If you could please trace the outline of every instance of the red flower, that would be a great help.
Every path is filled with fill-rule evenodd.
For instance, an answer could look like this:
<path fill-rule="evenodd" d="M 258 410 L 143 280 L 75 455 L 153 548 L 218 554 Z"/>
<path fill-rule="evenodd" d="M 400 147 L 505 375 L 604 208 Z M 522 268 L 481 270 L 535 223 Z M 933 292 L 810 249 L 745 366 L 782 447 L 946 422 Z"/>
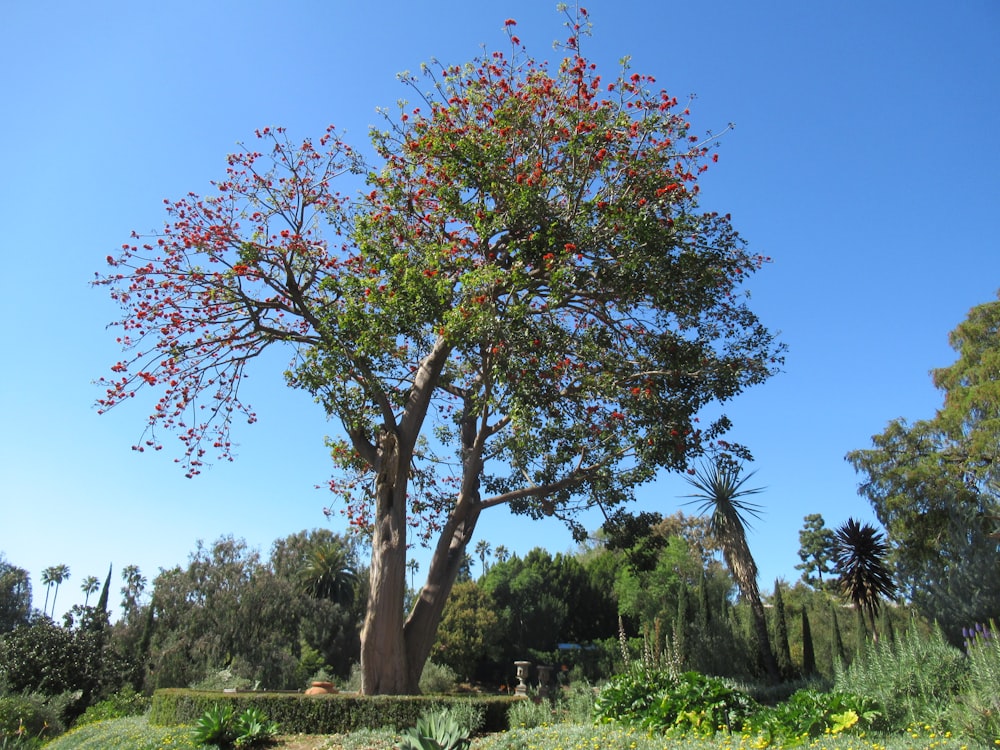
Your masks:
<path fill-rule="evenodd" d="M 517 24 L 516 20 L 512 19 L 506 19 L 504 23 L 505 26 L 510 27 L 508 26 L 513 26 Z"/>

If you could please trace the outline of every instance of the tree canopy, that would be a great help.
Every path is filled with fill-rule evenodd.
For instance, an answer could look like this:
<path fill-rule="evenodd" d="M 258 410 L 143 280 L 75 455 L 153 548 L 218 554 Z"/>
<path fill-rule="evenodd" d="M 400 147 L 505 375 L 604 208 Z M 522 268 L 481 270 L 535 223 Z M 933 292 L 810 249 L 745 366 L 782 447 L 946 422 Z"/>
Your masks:
<path fill-rule="evenodd" d="M 145 387 L 160 393 L 137 450 L 160 449 L 163 428 L 178 432 L 187 473 L 193 477 L 212 454 L 229 459 L 233 420 L 257 418 L 238 393 L 249 365 L 272 344 L 290 345 L 289 385 L 309 391 L 344 430 L 330 447 L 341 473 L 330 483 L 352 524 L 372 535 L 371 596 L 362 640 L 363 692 L 414 692 L 445 603 L 482 510 L 502 504 L 531 517 L 556 516 L 573 523 L 572 511 L 596 503 L 614 507 L 662 469 L 681 470 L 730 427 L 725 415 L 700 426 L 702 407 L 728 400 L 777 371 L 784 349 L 749 308 L 742 286 L 768 259 L 749 250 L 726 215 L 698 208 L 698 177 L 716 158 L 714 137 L 694 135 L 684 105 L 626 64 L 608 80 L 585 55 L 581 39 L 590 31 L 586 10 L 569 11 L 565 58 L 551 66 L 529 56 L 507 20 L 508 52 L 491 52 L 463 65 L 429 64 L 400 78 L 415 98 L 370 133 L 376 162 L 370 164 L 331 127 L 321 138 L 294 143 L 280 127 L 257 130 L 258 145 L 229 156 L 227 173 L 206 198 L 193 194 L 167 204 L 169 220 L 159 236 L 139 237 L 108 258 L 111 270 L 98 280 L 124 308 L 117 326 L 126 356 L 112 367 L 99 408 L 112 409 Z M 403 622 L 407 524 L 434 548 L 426 585 Z M 357 198 L 338 191 L 353 172 L 368 184 Z"/>
<path fill-rule="evenodd" d="M 944 393 L 944 402 L 933 418 L 911 422 L 897 418 L 872 439 L 872 447 L 848 452 L 847 459 L 863 477 L 858 491 L 870 501 L 888 534 L 890 558 L 903 591 L 926 617 L 938 620 L 949 636 L 958 643 L 962 627 L 1000 615 L 1000 546 L 996 532 L 1000 509 L 1000 487 L 997 461 L 1000 440 L 1000 300 L 973 307 L 968 316 L 949 336 L 958 358 L 952 365 L 932 371 L 934 383 Z"/>

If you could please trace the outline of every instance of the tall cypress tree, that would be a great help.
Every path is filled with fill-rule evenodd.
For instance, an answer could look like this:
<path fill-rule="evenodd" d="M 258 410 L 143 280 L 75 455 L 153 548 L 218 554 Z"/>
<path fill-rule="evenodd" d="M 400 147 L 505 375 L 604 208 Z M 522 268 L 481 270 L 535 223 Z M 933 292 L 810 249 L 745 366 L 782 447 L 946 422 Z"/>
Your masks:
<path fill-rule="evenodd" d="M 833 629 L 833 642 L 832 647 L 831 662 L 834 669 L 839 665 L 843 667 L 846 663 L 846 655 L 835 607 L 832 602 L 830 606 Z"/>
<path fill-rule="evenodd" d="M 681 582 L 678 590 L 677 607 L 677 613 L 674 626 L 676 654 L 678 660 L 684 668 L 689 668 L 690 659 L 688 643 L 689 625 L 691 618 L 688 589 L 686 583 Z"/>
<path fill-rule="evenodd" d="M 113 564 L 109 566 L 109 570 L 105 581 L 97 604 L 94 609 L 94 616 L 90 624 L 91 629 L 97 631 L 102 631 L 109 623 L 108 603 Z"/>
<path fill-rule="evenodd" d="M 774 591 L 774 619 L 776 660 L 780 674 L 787 679 L 794 675 L 794 668 L 791 657 L 785 609 L 782 596 L 780 580 L 776 579 Z"/>
<path fill-rule="evenodd" d="M 816 666 L 814 647 L 806 606 L 803 606 L 801 617 L 802 627 L 803 655 L 803 664 L 802 671 L 804 676 L 814 675 L 817 671 Z"/>

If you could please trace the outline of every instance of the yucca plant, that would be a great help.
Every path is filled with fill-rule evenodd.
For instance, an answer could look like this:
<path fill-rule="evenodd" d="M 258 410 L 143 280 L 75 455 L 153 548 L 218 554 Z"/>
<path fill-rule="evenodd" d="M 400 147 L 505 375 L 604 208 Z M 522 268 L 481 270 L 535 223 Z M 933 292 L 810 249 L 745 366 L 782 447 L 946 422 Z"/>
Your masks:
<path fill-rule="evenodd" d="M 759 644 L 761 660 L 772 682 L 780 682 L 780 675 L 771 646 L 765 613 L 757 582 L 758 568 L 747 543 L 746 532 L 750 526 L 747 516 L 760 517 L 760 506 L 745 499 L 749 496 L 761 492 L 763 488 L 748 488 L 744 486 L 754 472 L 743 475 L 743 466 L 728 455 L 723 455 L 710 464 L 704 465 L 688 478 L 689 483 L 699 491 L 687 496 L 693 498 L 692 502 L 701 501 L 699 513 L 708 514 L 712 536 L 721 548 L 726 565 L 748 603 L 753 617 L 754 630 Z"/>
<path fill-rule="evenodd" d="M 877 629 L 876 618 L 882 598 L 891 599 L 895 594 L 895 587 L 885 562 L 888 547 L 883 534 L 867 523 L 863 524 L 850 517 L 847 522 L 836 531 L 834 537 L 834 564 L 840 576 L 840 584 L 844 592 L 861 612 L 868 615 L 873 633 L 873 639 L 877 640 Z"/>
<path fill-rule="evenodd" d="M 436 713 L 426 714 L 418 719 L 416 726 L 410 728 L 405 731 L 396 747 L 400 750 L 468 750 L 471 744 L 468 730 L 446 711 Z"/>

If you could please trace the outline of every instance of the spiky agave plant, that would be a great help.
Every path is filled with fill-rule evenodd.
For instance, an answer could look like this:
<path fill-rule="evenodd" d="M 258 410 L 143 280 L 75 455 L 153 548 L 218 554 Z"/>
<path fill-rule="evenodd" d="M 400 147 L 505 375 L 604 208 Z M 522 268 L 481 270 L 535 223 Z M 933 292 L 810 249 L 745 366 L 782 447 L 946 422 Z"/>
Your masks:
<path fill-rule="evenodd" d="M 834 536 L 834 563 L 840 577 L 840 584 L 843 591 L 862 612 L 868 615 L 874 635 L 877 641 L 876 619 L 882 598 L 892 599 L 896 590 L 885 561 L 889 549 L 883 534 L 870 524 L 860 522 L 850 517 L 847 522 L 837 529 Z"/>
<path fill-rule="evenodd" d="M 750 607 L 761 652 L 760 656 L 769 677 L 776 683 L 780 678 L 775 658 L 771 648 L 766 619 L 757 581 L 758 569 L 747 542 L 746 531 L 751 528 L 747 516 L 760 517 L 760 505 L 747 501 L 747 497 L 761 492 L 763 488 L 749 488 L 744 486 L 754 472 L 743 474 L 743 465 L 724 455 L 711 463 L 702 465 L 687 481 L 698 491 L 686 496 L 694 499 L 690 502 L 700 502 L 698 512 L 709 517 L 709 528 L 717 544 L 721 547 L 725 563 Z"/>

